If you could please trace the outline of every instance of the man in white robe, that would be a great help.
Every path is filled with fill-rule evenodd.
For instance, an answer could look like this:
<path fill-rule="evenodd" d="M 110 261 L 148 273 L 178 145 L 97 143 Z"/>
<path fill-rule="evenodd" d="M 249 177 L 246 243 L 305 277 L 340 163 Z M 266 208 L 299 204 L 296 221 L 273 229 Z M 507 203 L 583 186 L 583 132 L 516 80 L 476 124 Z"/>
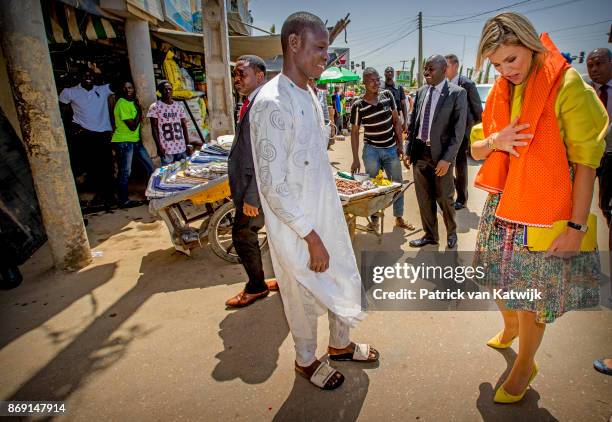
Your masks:
<path fill-rule="evenodd" d="M 318 78 L 324 69 L 327 58 L 328 34 L 322 21 L 314 15 L 304 12 L 299 12 L 290 16 L 284 23 L 281 35 L 284 58 L 283 72 L 262 87 L 251 109 L 251 138 L 257 182 L 266 224 L 273 266 L 280 290 L 286 316 L 295 343 L 296 353 L 296 370 L 320 387 L 327 389 L 338 388 L 344 377 L 326 364 L 321 364 L 315 356 L 317 343 L 317 317 L 327 309 L 329 318 L 330 339 L 328 352 L 332 360 L 355 360 L 372 362 L 378 360 L 378 352 L 367 345 L 356 345 L 349 340 L 349 328 L 365 317 L 362 308 L 362 286 L 344 216 L 327 153 L 327 135 L 321 108 L 314 93 L 307 86 L 308 78 Z"/>

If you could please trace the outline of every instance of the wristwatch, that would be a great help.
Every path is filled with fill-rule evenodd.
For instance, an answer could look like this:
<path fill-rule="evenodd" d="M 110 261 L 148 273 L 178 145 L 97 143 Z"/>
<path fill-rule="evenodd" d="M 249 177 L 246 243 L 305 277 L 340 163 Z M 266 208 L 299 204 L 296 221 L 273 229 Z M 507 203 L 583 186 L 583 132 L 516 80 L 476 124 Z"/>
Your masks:
<path fill-rule="evenodd" d="M 588 226 L 585 224 L 583 225 L 571 222 L 572 221 L 568 221 L 567 224 L 567 226 L 573 229 L 586 233 L 588 229 Z"/>
<path fill-rule="evenodd" d="M 496 149 L 493 145 L 493 139 L 494 138 L 490 137 L 488 138 L 487 139 L 487 147 L 491 150 L 495 151 Z"/>

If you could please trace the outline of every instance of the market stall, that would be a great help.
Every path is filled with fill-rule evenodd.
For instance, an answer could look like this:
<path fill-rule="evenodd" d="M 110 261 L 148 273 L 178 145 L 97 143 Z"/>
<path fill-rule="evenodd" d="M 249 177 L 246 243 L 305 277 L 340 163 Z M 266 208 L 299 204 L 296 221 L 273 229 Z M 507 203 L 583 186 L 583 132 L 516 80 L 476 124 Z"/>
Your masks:
<path fill-rule="evenodd" d="M 159 168 L 152 175 L 147 188 L 146 195 L 150 201 L 149 208 L 152 214 L 160 216 L 167 226 L 172 241 L 176 250 L 189 256 L 194 248 L 209 244 L 216 255 L 229 262 L 238 263 L 239 259 L 232 242 L 231 233 L 235 210 L 231 197 L 227 173 L 227 161 L 232 138 L 222 137 L 223 139 L 213 145 L 206 145 L 187 160 Z M 264 248 L 268 240 L 263 230 L 260 234 L 260 247 Z"/>
<path fill-rule="evenodd" d="M 393 204 L 398 197 L 415 182 L 396 183 L 383 178 L 381 171 L 376 178 L 370 179 L 365 175 L 353 175 L 343 172 L 339 172 L 336 178 L 336 184 L 343 208 L 351 239 L 353 241 L 357 230 L 370 233 L 374 233 L 377 236 L 379 245 L 382 241 L 384 222 L 384 210 Z M 374 230 L 367 226 L 357 224 L 357 217 L 365 217 L 370 224 L 373 215 L 380 219 L 380 225 L 378 230 Z"/>
<path fill-rule="evenodd" d="M 152 48 L 156 83 L 165 78 L 173 85 L 173 99 L 182 103 L 188 115 L 187 124 L 189 140 L 199 145 L 203 144 L 209 137 L 209 132 L 207 114 L 206 78 L 204 70 L 204 56 L 199 53 L 183 51 L 178 48 L 158 39 L 152 39 Z"/>

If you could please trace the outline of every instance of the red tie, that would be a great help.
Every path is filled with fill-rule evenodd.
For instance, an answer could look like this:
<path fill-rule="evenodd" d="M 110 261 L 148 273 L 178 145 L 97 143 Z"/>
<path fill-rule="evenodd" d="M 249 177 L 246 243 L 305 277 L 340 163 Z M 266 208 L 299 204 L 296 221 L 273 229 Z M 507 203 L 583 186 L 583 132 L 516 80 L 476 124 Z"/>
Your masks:
<path fill-rule="evenodd" d="M 607 84 L 606 85 L 602 85 L 599 90 L 599 98 L 602 102 L 605 108 L 606 107 L 607 108 L 608 99 L 608 95 Z"/>
<path fill-rule="evenodd" d="M 246 98 L 241 107 L 239 113 L 239 118 L 240 122 L 242 120 L 245 113 L 250 102 L 248 98 Z"/>

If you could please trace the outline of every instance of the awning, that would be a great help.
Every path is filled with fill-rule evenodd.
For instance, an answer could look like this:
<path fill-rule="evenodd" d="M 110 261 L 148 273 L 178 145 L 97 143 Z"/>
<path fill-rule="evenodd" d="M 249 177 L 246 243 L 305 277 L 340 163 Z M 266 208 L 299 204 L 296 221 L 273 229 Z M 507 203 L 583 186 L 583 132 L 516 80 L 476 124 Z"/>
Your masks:
<path fill-rule="evenodd" d="M 109 20 L 74 8 L 66 4 L 53 1 L 42 1 L 43 14 L 48 43 L 68 43 L 74 41 L 92 40 L 112 38 L 117 38 L 117 32 L 113 23 Z"/>
<path fill-rule="evenodd" d="M 318 83 L 339 83 L 355 81 L 359 81 L 360 77 L 356 74 L 345 68 L 341 67 L 330 67 L 323 72 L 319 78 Z"/>
<path fill-rule="evenodd" d="M 230 59 L 234 61 L 242 55 L 249 54 L 253 54 L 258 56 L 265 60 L 270 59 L 278 55 L 282 54 L 280 35 L 273 35 L 269 36 L 229 36 L 230 52 Z M 203 53 L 203 34 L 179 31 L 162 28 L 152 29 L 152 34 L 163 41 L 173 45 L 182 50 L 192 52 Z"/>

